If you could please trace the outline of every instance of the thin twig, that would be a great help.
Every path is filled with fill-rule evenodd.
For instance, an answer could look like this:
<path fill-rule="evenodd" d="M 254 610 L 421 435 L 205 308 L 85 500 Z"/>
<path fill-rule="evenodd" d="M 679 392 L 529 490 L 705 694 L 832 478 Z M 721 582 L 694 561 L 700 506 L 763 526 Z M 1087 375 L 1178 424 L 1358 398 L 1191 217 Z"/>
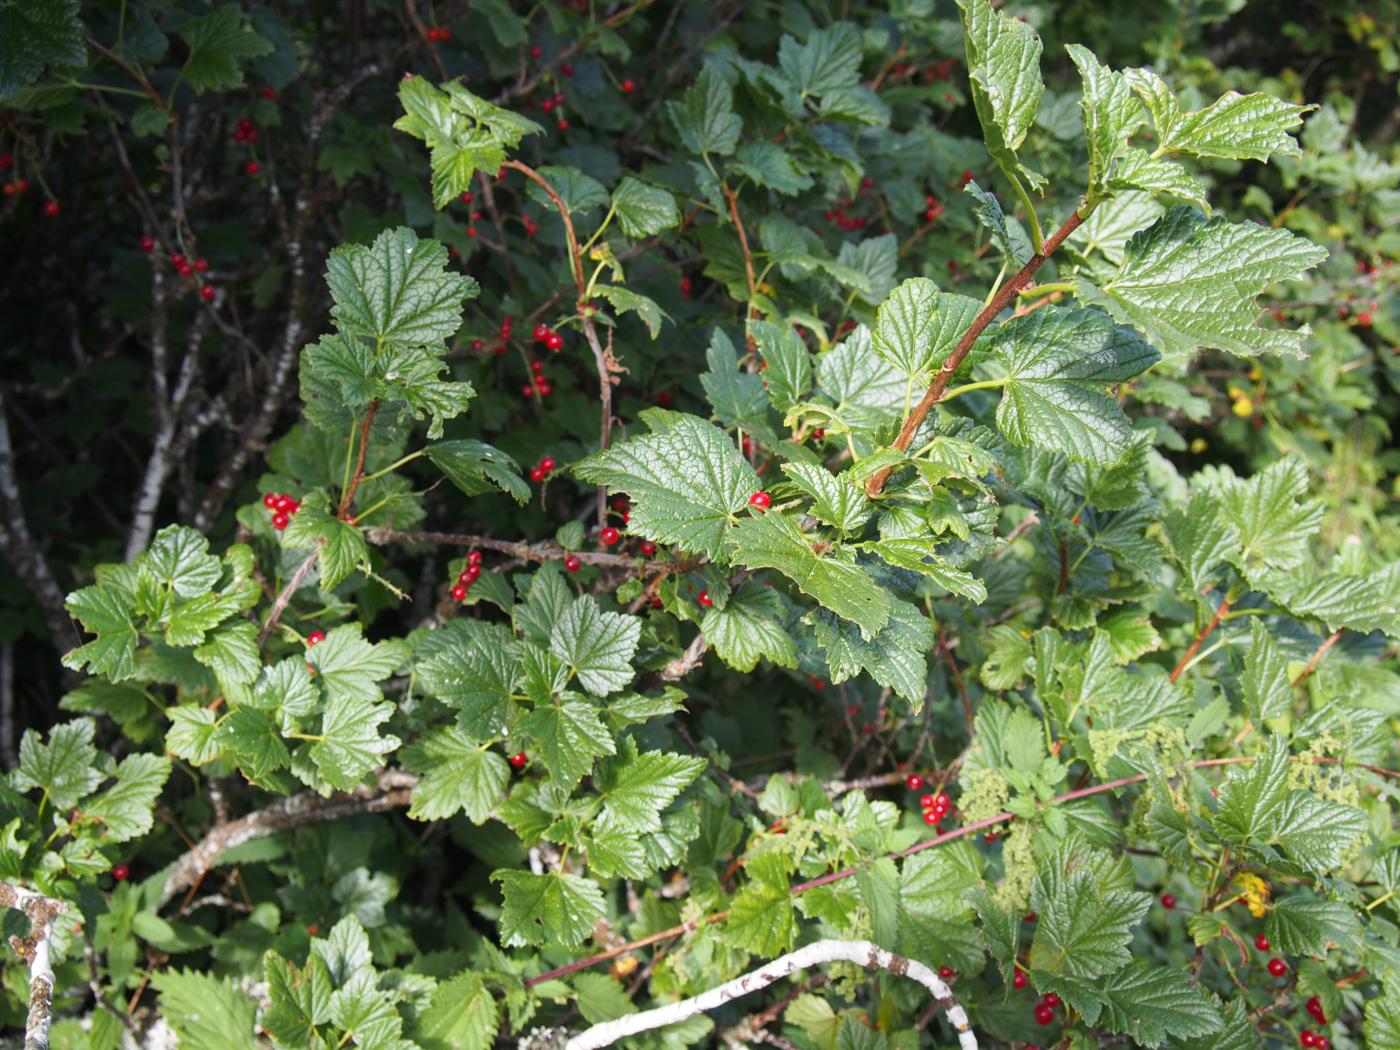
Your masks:
<path fill-rule="evenodd" d="M 293 596 L 302 584 L 319 557 L 320 551 L 318 546 L 300 565 L 288 583 L 278 595 L 258 635 L 257 643 L 260 648 L 277 624 L 283 612 Z"/>
<path fill-rule="evenodd" d="M 1211 619 L 1197 635 L 1169 676 L 1169 680 L 1174 683 L 1180 678 L 1203 643 L 1213 632 L 1232 605 L 1230 598 L 1226 597 L 1221 602 Z"/>
<path fill-rule="evenodd" d="M 1294 687 L 1301 685 L 1308 679 L 1315 670 L 1324 656 L 1335 644 L 1343 634 L 1343 629 L 1339 628 L 1325 639 L 1296 678 L 1291 682 Z"/>

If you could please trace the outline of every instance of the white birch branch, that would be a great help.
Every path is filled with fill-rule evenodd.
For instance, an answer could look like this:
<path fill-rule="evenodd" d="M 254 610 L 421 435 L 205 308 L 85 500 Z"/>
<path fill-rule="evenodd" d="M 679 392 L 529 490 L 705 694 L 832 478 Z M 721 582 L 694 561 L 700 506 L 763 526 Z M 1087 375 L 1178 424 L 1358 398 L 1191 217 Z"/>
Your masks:
<path fill-rule="evenodd" d="M 978 1044 L 965 1011 L 955 1000 L 949 987 L 933 970 L 921 963 L 889 952 L 868 941 L 822 940 L 778 958 L 751 972 L 692 998 L 595 1025 L 569 1040 L 563 1050 L 600 1050 L 621 1039 L 680 1022 L 698 1014 L 709 1012 L 735 999 L 761 989 L 812 966 L 842 961 L 911 978 L 929 990 L 957 1032 L 961 1050 L 977 1050 Z"/>
<path fill-rule="evenodd" d="M 66 903 L 8 883 L 0 883 L 0 905 L 21 911 L 30 919 L 31 931 L 28 937 L 11 937 L 11 946 L 29 968 L 29 1002 L 25 1031 L 24 1050 L 48 1050 L 54 982 L 51 955 L 50 938 L 54 919 L 69 908 Z"/>

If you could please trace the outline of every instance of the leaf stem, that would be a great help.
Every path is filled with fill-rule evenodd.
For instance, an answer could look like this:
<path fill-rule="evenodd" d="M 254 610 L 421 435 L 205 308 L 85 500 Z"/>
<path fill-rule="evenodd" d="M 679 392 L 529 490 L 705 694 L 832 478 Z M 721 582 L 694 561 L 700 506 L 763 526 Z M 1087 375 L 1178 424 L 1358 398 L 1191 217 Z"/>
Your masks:
<path fill-rule="evenodd" d="M 1005 377 L 969 383 L 952 388 L 945 392 L 943 400 L 948 400 L 973 391 L 1004 387 L 1008 381 Z"/>
<path fill-rule="evenodd" d="M 374 480 L 391 472 L 411 461 L 426 455 L 426 449 L 420 449 L 405 456 L 394 463 L 371 474 L 366 475 L 361 479 L 362 483 Z"/>
<path fill-rule="evenodd" d="M 1020 178 L 1009 172 L 1003 167 L 1003 172 L 1010 180 L 1026 212 L 1031 228 L 1032 246 L 1036 255 L 1049 255 L 1045 250 L 1042 229 L 1033 203 Z"/>

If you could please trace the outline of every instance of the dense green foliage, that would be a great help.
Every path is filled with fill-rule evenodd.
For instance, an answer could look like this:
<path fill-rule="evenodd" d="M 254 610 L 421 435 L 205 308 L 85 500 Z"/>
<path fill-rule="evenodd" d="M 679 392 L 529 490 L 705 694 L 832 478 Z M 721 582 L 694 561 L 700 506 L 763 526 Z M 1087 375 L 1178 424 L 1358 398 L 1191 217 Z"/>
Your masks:
<path fill-rule="evenodd" d="M 0 752 L 0 878 L 68 905 L 52 927 L 54 1046 L 413 1047 L 556 1043 L 559 1033 L 690 997 L 816 939 L 868 940 L 942 973 L 983 1045 L 1400 1046 L 1400 844 L 1396 830 L 1400 536 L 1395 527 L 1399 172 L 1393 3 L 1282 22 L 1274 8 L 951 3 L 624 4 L 255 5 L 0 0 L 0 227 L 9 246 L 0 304 L 15 333 L 0 352 Z M 904 977 L 841 963 L 632 1040 L 649 1048 L 772 1040 L 804 1050 L 898 1050 L 956 1042 L 946 1013 Z M 3 1021 L 24 1024 L 31 970 L 17 954 L 6 959 Z"/>

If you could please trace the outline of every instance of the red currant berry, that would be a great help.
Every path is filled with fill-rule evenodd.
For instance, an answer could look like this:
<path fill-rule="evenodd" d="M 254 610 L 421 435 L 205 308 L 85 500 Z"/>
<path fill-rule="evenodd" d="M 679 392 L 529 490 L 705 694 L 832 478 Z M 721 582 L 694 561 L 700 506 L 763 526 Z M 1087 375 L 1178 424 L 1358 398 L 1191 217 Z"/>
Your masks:
<path fill-rule="evenodd" d="M 825 430 L 822 428 L 817 428 L 812 431 L 811 436 L 814 440 L 822 440 L 825 436 Z"/>
<path fill-rule="evenodd" d="M 112 877 L 117 881 L 124 881 L 130 877 L 130 869 L 128 865 L 124 863 L 119 863 L 112 868 Z"/>
<path fill-rule="evenodd" d="M 186 260 L 183 254 L 179 252 L 174 252 L 169 256 L 169 260 L 172 266 L 177 269 L 185 264 Z"/>
<path fill-rule="evenodd" d="M 908 789 L 912 791 L 920 790 L 924 784 L 923 776 L 916 774 L 909 774 L 905 779 L 905 784 Z"/>
<path fill-rule="evenodd" d="M 193 270 L 191 265 L 186 262 L 182 262 L 177 268 L 177 273 L 182 277 L 188 277 L 192 276 Z"/>
<path fill-rule="evenodd" d="M 1034 923 L 1037 921 L 1038 917 L 1037 913 L 1032 912 L 1022 916 L 1022 921 L 1029 923 Z"/>
<path fill-rule="evenodd" d="M 1269 939 L 1266 935 L 1261 933 L 1255 936 L 1254 941 L 1255 949 L 1261 952 L 1266 952 L 1270 951 L 1271 943 Z"/>
<path fill-rule="evenodd" d="M 250 160 L 245 163 L 244 168 L 245 174 L 249 176 L 257 176 L 260 172 L 260 163 L 254 160 Z"/>
<path fill-rule="evenodd" d="M 603 544 L 607 546 L 615 545 L 620 540 L 620 533 L 618 529 L 609 526 L 604 528 L 600 532 L 600 539 Z"/>
<path fill-rule="evenodd" d="M 51 218 L 59 216 L 61 209 L 59 203 L 55 200 L 48 200 L 43 205 L 42 209 L 44 215 Z"/>
<path fill-rule="evenodd" d="M 1318 1046 L 1319 1041 L 1317 1033 L 1309 1029 L 1305 1029 L 1300 1033 L 1299 1040 L 1300 1044 L 1304 1047 L 1314 1048 Z"/>
<path fill-rule="evenodd" d="M 1318 995 L 1311 996 L 1306 1004 L 1306 1008 L 1309 1014 L 1313 1016 L 1321 1024 L 1326 1024 L 1326 1019 L 1325 1012 Z"/>
<path fill-rule="evenodd" d="M 551 329 L 545 323 L 541 322 L 534 327 L 533 334 L 535 341 L 539 342 L 543 342 L 550 333 Z"/>
<path fill-rule="evenodd" d="M 1360 326 L 1365 327 L 1369 327 L 1372 322 L 1372 315 L 1368 312 L 1362 312 L 1357 315 L 1357 321 Z M 48 212 L 46 206 L 46 214 L 56 214 L 56 204 L 54 212 Z"/>
<path fill-rule="evenodd" d="M 569 121 L 565 118 L 560 117 L 556 124 L 559 131 L 567 131 L 570 126 Z"/>
<path fill-rule="evenodd" d="M 654 399 L 657 405 L 663 408 L 669 408 L 673 405 L 674 396 L 672 392 L 668 390 L 663 390 L 656 393 Z"/>
<path fill-rule="evenodd" d="M 509 764 L 517 770 L 523 768 L 528 762 L 528 755 L 524 752 L 519 752 L 509 757 Z"/>
<path fill-rule="evenodd" d="M 942 812 L 946 812 L 951 806 L 951 798 L 945 793 L 939 793 L 935 800 L 934 807 Z"/>
<path fill-rule="evenodd" d="M 1042 996 L 1042 1003 L 1053 1008 L 1058 1006 L 1062 1003 L 1060 998 L 1055 992 L 1049 992 Z"/>
<path fill-rule="evenodd" d="M 581 569 L 582 563 L 580 559 L 575 555 L 569 555 L 565 560 L 565 567 L 568 572 L 575 573 Z"/>
<path fill-rule="evenodd" d="M 543 50 L 540 46 L 536 45 L 530 48 L 530 58 L 537 60 L 543 56 Z"/>
<path fill-rule="evenodd" d="M 283 497 L 279 494 L 269 492 L 264 495 L 262 499 L 263 505 L 270 510 L 275 510 L 277 502 Z"/>
<path fill-rule="evenodd" d="M 545 478 L 545 472 L 538 467 L 530 469 L 529 476 L 531 481 L 536 482 L 542 482 Z"/>
<path fill-rule="evenodd" d="M 467 557 L 467 561 L 469 565 L 480 565 L 483 557 L 481 551 L 473 549 L 469 553 Z"/>
<path fill-rule="evenodd" d="M 468 591 L 467 586 L 459 583 L 452 588 L 451 593 L 452 598 L 457 601 L 462 601 L 466 598 Z"/>
<path fill-rule="evenodd" d="M 293 501 L 290 497 L 284 494 L 278 494 L 275 499 L 271 509 L 283 513 L 289 513 L 291 509 Z"/>
<path fill-rule="evenodd" d="M 620 85 L 621 91 L 625 94 L 630 94 L 634 92 L 635 88 L 635 82 L 629 78 L 623 80 Z"/>
<path fill-rule="evenodd" d="M 206 258 L 201 257 L 196 259 L 193 265 L 196 272 L 203 273 L 207 272 L 209 268 L 209 264 Z"/>
<path fill-rule="evenodd" d="M 325 640 L 326 634 L 322 631 L 318 630 L 314 630 L 307 635 L 305 643 L 308 648 L 316 645 Z"/>
<path fill-rule="evenodd" d="M 204 284 L 200 290 L 201 297 L 206 301 L 213 301 L 217 293 L 215 287 L 209 284 Z"/>
<path fill-rule="evenodd" d="M 477 236 L 477 231 L 475 226 L 467 226 L 464 232 L 466 237 L 475 239 Z"/>
<path fill-rule="evenodd" d="M 549 332 L 544 339 L 544 343 L 547 349 L 554 352 L 561 350 L 564 344 L 563 337 L 556 332 Z"/>
<path fill-rule="evenodd" d="M 1285 961 L 1280 958 L 1274 958 L 1268 961 L 1267 968 L 1269 973 L 1275 977 L 1283 977 L 1288 971 L 1288 967 Z"/>
<path fill-rule="evenodd" d="M 468 585 L 480 577 L 482 571 L 480 564 L 470 564 L 462 571 L 466 578 L 465 581 Z"/>
<path fill-rule="evenodd" d="M 713 602 L 707 591 L 709 590 L 702 590 L 697 599 L 698 603 L 703 607 L 713 607 Z"/>
<path fill-rule="evenodd" d="M 1161 898 L 1161 903 L 1164 909 L 1171 910 L 1175 909 L 1178 900 L 1172 894 L 1164 894 Z"/>
<path fill-rule="evenodd" d="M 543 456 L 539 462 L 539 467 L 548 474 L 557 468 L 557 461 L 551 456 Z"/>
<path fill-rule="evenodd" d="M 749 505 L 764 510 L 768 509 L 771 505 L 771 497 L 764 491 L 760 491 L 752 494 L 749 500 Z"/>
<path fill-rule="evenodd" d="M 546 381 L 540 381 L 538 384 L 538 390 L 541 397 L 549 397 L 552 393 L 552 385 Z"/>
<path fill-rule="evenodd" d="M 522 397 L 526 398 L 530 398 L 535 395 L 536 391 L 535 387 L 531 384 L 524 384 L 521 389 Z"/>
<path fill-rule="evenodd" d="M 939 968 L 939 976 L 945 980 L 954 976 L 956 971 L 952 967 L 944 965 Z"/>
<path fill-rule="evenodd" d="M 280 512 L 273 515 L 272 522 L 274 529 L 281 531 L 285 529 L 290 521 L 288 515 Z"/>
<path fill-rule="evenodd" d="M 1012 983 L 1014 988 L 1021 989 L 1025 987 L 1028 981 L 1025 971 L 1017 969 L 1014 974 Z"/>
<path fill-rule="evenodd" d="M 152 253 L 155 247 L 155 243 L 154 239 L 148 236 L 143 236 L 140 240 L 139 244 L 141 251 L 148 254 Z"/>
<path fill-rule="evenodd" d="M 573 77 L 575 72 L 574 67 L 569 62 L 562 62 L 559 67 L 561 74 L 567 77 Z"/>
<path fill-rule="evenodd" d="M 919 801 L 921 809 L 928 810 L 934 808 L 935 802 L 935 796 L 931 794 L 925 794 L 921 796 Z"/>
<path fill-rule="evenodd" d="M 453 33 L 451 27 L 438 27 L 438 39 L 444 41 L 451 40 Z"/>
<path fill-rule="evenodd" d="M 474 198 L 474 194 L 470 191 L 465 191 L 461 193 L 459 198 L 462 203 L 469 204 L 473 202 Z"/>
<path fill-rule="evenodd" d="M 1035 1007 L 1034 1012 L 1034 1016 L 1036 1023 L 1043 1026 L 1049 1025 L 1054 1022 L 1055 1014 L 1054 1007 L 1042 1002 Z"/>
<path fill-rule="evenodd" d="M 654 555 L 657 549 L 655 543 L 651 541 L 643 541 L 640 546 L 640 553 L 645 557 L 650 557 Z"/>
<path fill-rule="evenodd" d="M 941 819 L 941 815 L 933 810 L 927 810 L 922 813 L 922 818 L 925 823 L 930 826 L 936 826 Z"/>
<path fill-rule="evenodd" d="M 270 101 L 274 101 L 278 98 L 278 94 L 276 90 L 270 86 L 267 86 L 262 89 L 261 94 L 263 98 Z"/>

